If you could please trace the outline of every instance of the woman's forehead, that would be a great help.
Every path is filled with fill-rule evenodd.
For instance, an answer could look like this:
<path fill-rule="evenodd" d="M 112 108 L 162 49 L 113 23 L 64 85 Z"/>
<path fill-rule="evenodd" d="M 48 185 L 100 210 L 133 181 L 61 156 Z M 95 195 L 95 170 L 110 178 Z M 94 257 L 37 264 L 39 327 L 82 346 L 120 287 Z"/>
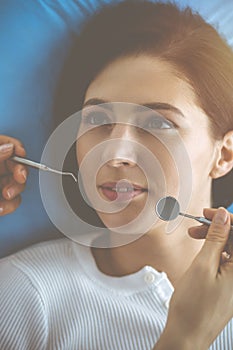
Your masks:
<path fill-rule="evenodd" d="M 154 104 L 169 105 L 180 111 L 185 116 L 187 121 L 192 123 L 196 123 L 202 126 L 208 126 L 210 121 L 208 117 L 200 107 L 196 95 L 191 86 L 186 79 L 182 79 L 182 74 L 178 72 L 167 62 L 163 61 L 158 58 L 145 55 L 131 56 L 117 59 L 104 68 L 88 87 L 85 97 L 84 106 L 93 100 L 99 100 L 108 103 L 122 102 L 149 106 Z"/>
<path fill-rule="evenodd" d="M 179 77 L 174 67 L 167 62 L 163 61 L 158 58 L 147 55 L 139 55 L 120 58 L 112 62 L 103 69 L 91 83 L 87 89 L 84 102 L 92 98 L 101 98 L 108 102 L 126 102 L 138 104 L 153 103 L 154 101 L 174 104 L 179 103 L 183 104 L 188 103 L 192 104 L 196 103 L 196 97 L 191 86 L 187 82 L 185 78 L 183 79 Z"/>

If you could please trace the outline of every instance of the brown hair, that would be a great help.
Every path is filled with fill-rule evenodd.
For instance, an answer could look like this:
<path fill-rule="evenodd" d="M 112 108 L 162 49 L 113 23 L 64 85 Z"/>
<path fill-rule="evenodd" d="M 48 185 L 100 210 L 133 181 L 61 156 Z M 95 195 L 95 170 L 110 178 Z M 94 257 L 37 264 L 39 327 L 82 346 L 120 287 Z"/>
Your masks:
<path fill-rule="evenodd" d="M 59 106 L 56 111 L 56 115 L 62 115 L 62 119 L 57 119 L 58 124 L 64 118 L 81 109 L 85 93 L 90 83 L 107 64 L 119 57 L 134 54 L 146 53 L 160 58 L 172 64 L 183 79 L 186 79 L 196 94 L 199 105 L 208 116 L 210 120 L 213 137 L 220 138 L 228 131 L 233 129 L 233 52 L 226 42 L 211 25 L 207 24 L 199 14 L 195 13 L 188 7 L 181 9 L 173 3 L 167 3 L 138 0 L 126 0 L 116 4 L 106 5 L 86 21 L 79 36 L 75 42 L 74 46 L 61 79 L 60 89 L 58 90 Z M 233 200 L 233 169 L 228 174 L 221 178 L 213 181 L 212 196 L 214 208 L 220 205 L 227 207 Z"/>

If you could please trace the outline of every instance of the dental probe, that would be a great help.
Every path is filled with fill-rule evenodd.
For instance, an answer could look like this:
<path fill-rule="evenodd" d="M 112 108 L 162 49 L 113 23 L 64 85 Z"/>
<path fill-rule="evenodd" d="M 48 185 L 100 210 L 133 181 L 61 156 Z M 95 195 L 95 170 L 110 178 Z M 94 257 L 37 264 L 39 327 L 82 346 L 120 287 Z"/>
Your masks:
<path fill-rule="evenodd" d="M 77 182 L 77 179 L 73 173 L 69 172 L 65 172 L 54 169 L 51 168 L 45 165 L 28 159 L 16 156 L 14 156 L 9 159 L 10 160 L 11 160 L 28 166 L 42 170 L 51 172 L 62 175 L 68 175 L 72 177 L 75 182 Z"/>

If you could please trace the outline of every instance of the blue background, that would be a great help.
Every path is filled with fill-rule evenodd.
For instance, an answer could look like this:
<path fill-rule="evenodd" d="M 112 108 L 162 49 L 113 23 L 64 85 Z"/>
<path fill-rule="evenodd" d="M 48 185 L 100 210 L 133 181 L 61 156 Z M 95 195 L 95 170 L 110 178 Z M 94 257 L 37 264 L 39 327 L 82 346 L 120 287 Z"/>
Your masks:
<path fill-rule="evenodd" d="M 29 159 L 40 160 L 43 148 L 51 132 L 51 111 L 55 85 L 68 49 L 72 42 L 72 36 L 79 32 L 80 25 L 87 15 L 93 12 L 100 4 L 114 1 L 42 0 L 0 0 L 0 50 L 1 54 L 0 67 L 0 109 L 1 133 L 18 138 L 24 143 Z M 41 201 L 39 190 L 38 171 L 31 169 L 26 189 L 22 196 L 23 200 L 21 205 L 13 214 L 0 218 L 0 258 L 36 241 L 59 237 L 46 214 Z M 211 0 L 207 1 L 191 0 L 181 0 L 177 2 L 183 6 L 188 5 L 196 10 L 209 22 L 214 25 L 223 36 L 227 39 L 229 44 L 233 47 L 233 0 Z M 230 209 L 233 211 L 233 204 Z"/>

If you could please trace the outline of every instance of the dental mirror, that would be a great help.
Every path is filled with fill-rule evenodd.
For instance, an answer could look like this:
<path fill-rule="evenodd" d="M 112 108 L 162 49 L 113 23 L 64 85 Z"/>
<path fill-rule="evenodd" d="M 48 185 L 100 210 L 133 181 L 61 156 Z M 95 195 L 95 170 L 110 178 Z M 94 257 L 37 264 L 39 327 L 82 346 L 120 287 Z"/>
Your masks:
<path fill-rule="evenodd" d="M 191 218 L 203 224 L 210 225 L 211 221 L 203 217 L 194 216 L 192 215 L 180 212 L 180 205 L 178 201 L 173 197 L 169 196 L 165 197 L 162 197 L 157 203 L 155 207 L 155 209 L 156 213 L 161 220 L 168 221 L 176 219 L 179 215 L 186 217 Z M 229 231 L 233 232 L 233 225 L 231 225 L 231 230 Z"/>

